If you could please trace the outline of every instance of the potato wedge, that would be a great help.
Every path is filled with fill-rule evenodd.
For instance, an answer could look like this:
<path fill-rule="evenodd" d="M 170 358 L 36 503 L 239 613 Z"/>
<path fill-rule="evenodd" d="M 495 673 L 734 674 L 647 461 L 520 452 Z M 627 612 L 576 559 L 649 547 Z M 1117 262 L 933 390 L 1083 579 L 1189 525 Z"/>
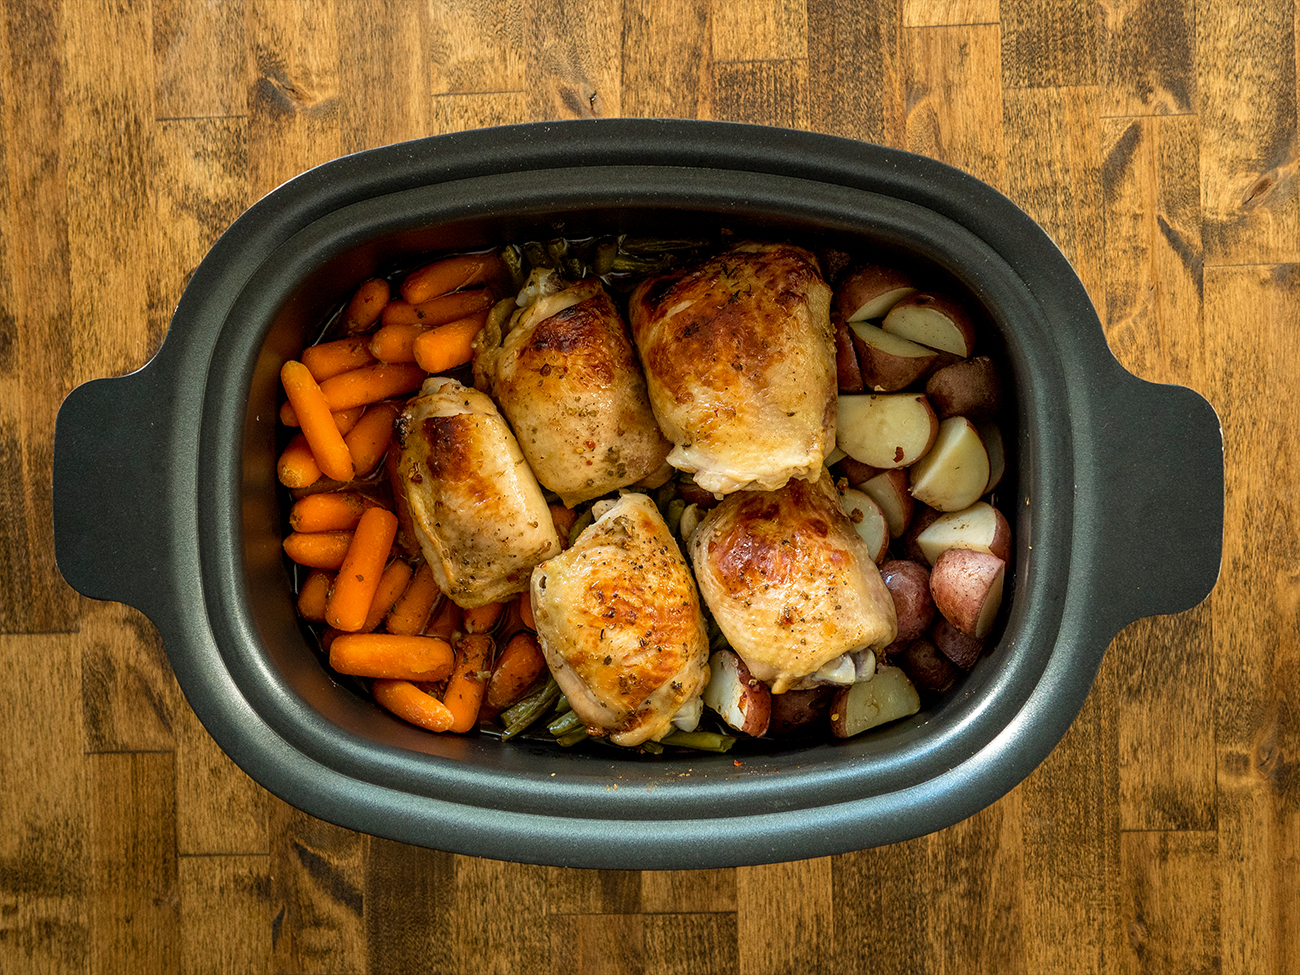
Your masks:
<path fill-rule="evenodd" d="M 760 736 L 766 733 L 770 721 L 772 695 L 767 685 L 753 678 L 744 662 L 734 651 L 723 649 L 713 653 L 709 659 L 710 679 L 702 694 L 703 703 L 714 711 L 732 728 L 745 734 Z"/>
<path fill-rule="evenodd" d="M 930 574 L 931 591 L 937 610 L 956 628 L 967 635 L 979 639 L 985 638 L 991 630 L 1001 604 L 1006 564 L 1003 560 L 987 553 L 964 549 L 949 549 L 940 555 Z"/>
<path fill-rule="evenodd" d="M 832 703 L 830 717 L 832 732 L 836 737 L 848 738 L 874 727 L 912 715 L 920 711 L 920 699 L 916 688 L 901 668 L 887 664 L 879 667 L 872 680 L 853 684 L 839 692 Z"/>

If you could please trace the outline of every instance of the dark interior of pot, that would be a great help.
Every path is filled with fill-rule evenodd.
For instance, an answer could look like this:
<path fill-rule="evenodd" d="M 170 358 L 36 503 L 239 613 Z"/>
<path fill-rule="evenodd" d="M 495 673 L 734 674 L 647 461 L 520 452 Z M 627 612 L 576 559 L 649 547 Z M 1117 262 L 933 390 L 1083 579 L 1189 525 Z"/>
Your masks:
<path fill-rule="evenodd" d="M 637 790 L 636 816 L 676 816 L 683 801 L 709 803 L 702 815 L 743 815 L 845 801 L 922 782 L 972 750 L 973 727 L 985 741 L 997 734 L 1028 695 L 1052 645 L 1035 632 L 1034 594 L 1061 584 L 1061 559 L 1027 558 L 1033 538 L 1051 519 L 1036 516 L 1034 485 L 1047 450 L 1041 444 L 1043 366 L 1052 353 L 1032 324 L 1007 321 L 1024 298 L 1011 274 L 993 275 L 936 214 L 916 223 L 916 208 L 861 193 L 852 208 L 837 198 L 805 199 L 789 191 L 749 196 L 697 181 L 673 197 L 672 179 L 628 193 L 623 180 L 603 194 L 590 174 L 583 191 L 530 174 L 509 193 L 489 184 L 451 203 L 444 188 L 424 188 L 340 211 L 297 235 L 258 273 L 236 305 L 217 352 L 238 357 L 246 384 L 229 392 L 231 408 L 243 411 L 242 453 L 234 450 L 243 548 L 239 594 L 255 646 L 235 652 L 231 671 L 265 680 L 274 690 L 251 695 L 276 730 L 319 761 L 364 780 L 437 797 L 454 784 L 457 802 L 551 814 L 607 815 L 610 789 Z M 376 707 L 351 680 L 330 673 L 313 635 L 295 614 L 295 567 L 282 554 L 289 498 L 276 481 L 276 459 L 286 437 L 277 423 L 280 366 L 318 336 L 323 326 L 365 278 L 415 266 L 441 254 L 561 236 L 714 234 L 723 227 L 741 238 L 788 239 L 821 253 L 831 250 L 908 265 L 924 280 L 967 299 L 981 314 L 977 351 L 1001 362 L 1013 388 L 999 421 L 1008 450 L 1008 473 L 995 495 L 1012 528 L 1015 551 L 999 621 L 974 669 L 912 717 L 844 741 L 829 737 L 798 741 L 743 739 L 725 756 L 683 751 L 654 756 L 588 743 L 566 750 L 548 741 L 499 741 L 490 734 L 436 735 L 411 727 Z"/>

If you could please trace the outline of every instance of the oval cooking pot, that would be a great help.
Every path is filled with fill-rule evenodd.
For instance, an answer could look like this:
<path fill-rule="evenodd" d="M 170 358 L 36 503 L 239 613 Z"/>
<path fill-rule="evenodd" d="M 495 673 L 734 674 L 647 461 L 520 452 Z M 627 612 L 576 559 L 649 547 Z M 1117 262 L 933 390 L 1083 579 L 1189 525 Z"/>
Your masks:
<path fill-rule="evenodd" d="M 1011 790 L 1047 756 L 1080 711 L 1110 639 L 1140 616 L 1186 610 L 1208 595 L 1220 568 L 1223 495 L 1222 437 L 1207 401 L 1186 388 L 1141 382 L 1115 362 L 1082 283 L 1043 231 L 996 190 L 947 166 L 908 153 L 810 133 L 714 122 L 587 120 L 470 131 L 377 149 L 326 163 L 279 188 L 237 219 L 194 272 L 157 357 L 132 375 L 90 382 L 73 390 L 58 414 L 54 460 L 55 548 L 61 572 L 82 593 L 139 607 L 158 627 L 180 686 L 212 736 L 255 780 L 290 803 L 336 824 L 413 844 L 493 858 L 581 867 L 700 868 L 821 856 L 909 839 L 959 822 Z M 651 759 L 472 735 L 433 736 L 392 718 L 330 676 L 296 618 L 276 479 L 278 374 L 362 280 L 438 252 L 565 235 L 688 232 L 723 227 L 856 251 L 875 249 L 920 266 L 977 302 L 986 315 L 984 349 L 1001 358 L 1015 381 L 1006 434 L 1013 465 L 1000 502 L 1014 529 L 1015 551 L 1005 614 L 990 650 L 951 692 L 913 717 L 858 738 L 797 746 L 750 742 L 726 755 L 691 754 Z"/>

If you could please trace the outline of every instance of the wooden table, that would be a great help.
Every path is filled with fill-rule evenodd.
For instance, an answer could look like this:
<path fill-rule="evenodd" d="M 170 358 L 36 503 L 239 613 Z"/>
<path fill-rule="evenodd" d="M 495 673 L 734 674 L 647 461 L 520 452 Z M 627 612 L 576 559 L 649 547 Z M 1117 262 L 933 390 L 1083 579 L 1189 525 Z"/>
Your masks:
<path fill-rule="evenodd" d="M 0 972 L 999 972 L 1300 972 L 1300 395 L 1300 176 L 1297 172 L 1296 8 L 1287 0 L 837 0 L 0 0 L 0 137 L 6 180 L 0 196 L 0 836 Z M 474 126 L 590 115 L 695 116 L 801 127 L 906 148 L 952 163 L 1000 188 L 1046 228 L 1080 272 L 1121 362 L 1142 378 L 1191 385 L 1217 407 L 1225 432 L 1227 480 L 1223 575 L 1210 600 L 1186 614 L 1137 622 L 1113 643 L 1083 713 L 1043 767 L 993 807 L 943 832 L 884 849 L 781 865 L 675 874 L 549 869 L 425 851 L 336 828 L 289 807 L 254 784 L 212 743 L 181 696 L 153 627 L 135 610 L 79 598 L 56 571 L 51 538 L 51 442 L 57 405 L 76 383 L 137 368 L 156 350 L 187 276 L 223 228 L 281 181 L 342 153 Z"/>

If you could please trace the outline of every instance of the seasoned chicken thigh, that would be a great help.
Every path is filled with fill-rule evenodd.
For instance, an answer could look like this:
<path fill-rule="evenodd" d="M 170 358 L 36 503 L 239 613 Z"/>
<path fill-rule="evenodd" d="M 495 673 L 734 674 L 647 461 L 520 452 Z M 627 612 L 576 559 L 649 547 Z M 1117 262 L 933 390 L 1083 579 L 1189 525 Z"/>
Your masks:
<path fill-rule="evenodd" d="M 462 608 L 478 607 L 526 590 L 533 567 L 561 551 L 560 541 L 543 494 L 507 425 L 488 396 L 451 379 L 437 376 L 428 380 L 395 422 L 395 444 L 400 451 L 394 487 L 409 510 L 414 533 L 441 589 Z"/>
<path fill-rule="evenodd" d="M 559 494 L 563 503 L 570 507 L 641 480 L 661 467 L 671 447 L 661 433 L 650 407 L 645 382 L 626 324 L 598 278 L 590 278 L 568 287 L 552 280 L 550 271 L 535 276 L 525 294 L 533 299 L 502 326 L 494 314 L 476 339 L 474 365 L 476 385 L 491 395 L 512 426 L 523 453 L 541 485 Z"/>
<path fill-rule="evenodd" d="M 893 599 L 843 507 L 828 472 L 816 481 L 793 480 L 776 492 L 741 492 L 727 497 L 700 522 L 688 545 L 700 591 L 718 626 L 756 679 L 771 683 L 772 691 L 780 694 L 843 654 L 859 650 L 883 648 L 895 640 L 897 624 Z"/>
<path fill-rule="evenodd" d="M 531 599 L 539 640 L 551 671 L 575 711 L 593 735 L 608 735 L 615 744 L 629 746 L 662 738 L 671 728 L 675 714 L 700 694 L 708 679 L 708 641 L 696 587 L 680 550 L 653 502 L 643 494 L 627 494 L 615 503 L 562 554 L 538 566 L 532 573 Z"/>
<path fill-rule="evenodd" d="M 831 291 L 821 277 L 815 257 L 804 248 L 783 244 L 747 243 L 697 265 L 643 282 L 632 294 L 629 306 L 631 328 L 645 368 L 651 403 L 662 430 L 675 445 L 667 460 L 677 469 L 693 473 L 699 486 L 720 495 L 743 489 L 776 490 L 792 478 L 815 479 L 835 442 L 837 382 L 834 337 L 829 315 Z"/>

